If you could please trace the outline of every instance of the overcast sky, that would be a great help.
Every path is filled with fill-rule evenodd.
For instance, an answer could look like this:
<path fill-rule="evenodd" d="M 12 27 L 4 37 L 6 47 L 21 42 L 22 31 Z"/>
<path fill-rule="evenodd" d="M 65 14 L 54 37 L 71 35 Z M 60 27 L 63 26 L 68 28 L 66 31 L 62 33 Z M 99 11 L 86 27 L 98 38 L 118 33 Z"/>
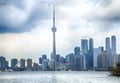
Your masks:
<path fill-rule="evenodd" d="M 90 37 L 94 38 L 94 47 L 103 46 L 104 46 L 106 37 L 110 37 L 113 35 L 115 35 L 117 39 L 117 53 L 120 53 L 120 49 L 119 45 L 120 39 L 120 0 L 0 0 L 0 56 L 6 57 L 8 61 L 12 58 L 31 58 L 35 60 L 33 61 L 37 61 L 39 57 L 43 54 L 47 54 L 48 56 L 51 54 L 52 50 L 52 30 L 51 32 L 52 24 L 52 5 L 56 3 L 56 28 L 57 26 L 56 39 L 57 53 L 62 55 L 63 56 L 67 55 L 69 53 L 73 52 L 75 46 L 80 46 L 80 40 L 85 37 L 90 38 Z"/>

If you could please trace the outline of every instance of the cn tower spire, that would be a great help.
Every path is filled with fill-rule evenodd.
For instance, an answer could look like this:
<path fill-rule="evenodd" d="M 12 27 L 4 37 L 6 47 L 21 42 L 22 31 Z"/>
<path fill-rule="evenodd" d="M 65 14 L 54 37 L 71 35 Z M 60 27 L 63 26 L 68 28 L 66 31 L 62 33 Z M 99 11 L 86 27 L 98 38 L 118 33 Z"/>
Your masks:
<path fill-rule="evenodd" d="M 53 68 L 54 72 L 56 69 L 56 47 L 55 34 L 56 30 L 57 30 L 55 26 L 55 5 L 53 5 L 53 26 L 51 30 L 52 30 L 53 34 L 53 63 L 54 63 Z"/>

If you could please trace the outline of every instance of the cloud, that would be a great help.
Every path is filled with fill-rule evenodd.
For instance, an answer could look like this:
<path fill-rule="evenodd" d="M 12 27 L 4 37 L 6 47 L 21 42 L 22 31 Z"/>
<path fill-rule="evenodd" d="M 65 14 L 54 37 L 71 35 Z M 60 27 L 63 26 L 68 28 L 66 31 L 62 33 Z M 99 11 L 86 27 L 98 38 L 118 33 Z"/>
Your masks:
<path fill-rule="evenodd" d="M 31 31 L 31 29 L 36 27 L 37 26 L 41 23 L 42 25 L 42 21 L 49 19 L 52 12 L 50 14 L 50 7 L 46 6 L 47 7 L 43 7 L 43 5 L 39 3 L 36 3 L 38 2 L 33 0 L 27 1 L 29 0 L 25 0 L 19 1 L 21 0 L 16 0 L 8 1 L 10 0 L 6 0 L 2 2 L 1 0 L 0 5 L 0 12 L 1 10 L 0 15 L 0 33 L 8 33 L 6 32 L 10 33 L 8 32 L 13 33 L 17 33 L 22 32 Z"/>
<path fill-rule="evenodd" d="M 89 23 L 92 28 L 100 30 L 103 32 L 106 31 L 104 32 L 108 31 L 113 30 L 111 29 L 118 28 L 120 26 L 119 21 L 120 23 L 120 13 L 119 15 L 120 11 L 120 7 L 119 4 L 120 6 L 119 0 L 101 0 L 101 2 L 97 4 L 93 10 L 84 16 L 82 17 L 85 18 L 87 20 L 88 20 Z"/>

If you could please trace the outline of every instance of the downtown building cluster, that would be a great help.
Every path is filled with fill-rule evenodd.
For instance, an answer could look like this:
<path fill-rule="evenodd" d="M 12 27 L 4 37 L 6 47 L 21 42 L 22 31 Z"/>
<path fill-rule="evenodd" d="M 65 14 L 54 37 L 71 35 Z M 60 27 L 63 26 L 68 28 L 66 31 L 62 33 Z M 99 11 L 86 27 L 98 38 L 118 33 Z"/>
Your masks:
<path fill-rule="evenodd" d="M 94 42 L 93 38 L 86 39 L 81 39 L 81 46 L 77 46 L 74 48 L 74 52 L 68 54 L 64 57 L 59 54 L 56 54 L 55 64 L 56 64 L 55 70 L 59 71 L 64 70 L 72 70 L 76 71 L 87 70 L 100 70 L 98 71 L 105 70 L 112 70 L 110 69 L 116 66 L 116 63 L 120 62 L 120 54 L 117 54 L 116 51 L 116 38 L 115 36 L 111 36 L 111 38 L 107 37 L 105 40 L 105 46 L 99 46 L 98 48 L 94 48 Z M 8 61 L 6 61 L 5 57 L 1 56 L 0 57 L 0 71 L 4 71 L 8 70 L 15 71 L 22 71 L 26 70 L 33 71 L 54 71 L 54 57 L 52 52 L 50 60 L 44 53 L 40 58 L 39 56 L 39 62 L 37 63 L 33 62 L 32 59 L 28 58 L 29 59 L 23 59 L 23 58 L 19 60 L 16 58 L 11 59 L 10 66 Z"/>

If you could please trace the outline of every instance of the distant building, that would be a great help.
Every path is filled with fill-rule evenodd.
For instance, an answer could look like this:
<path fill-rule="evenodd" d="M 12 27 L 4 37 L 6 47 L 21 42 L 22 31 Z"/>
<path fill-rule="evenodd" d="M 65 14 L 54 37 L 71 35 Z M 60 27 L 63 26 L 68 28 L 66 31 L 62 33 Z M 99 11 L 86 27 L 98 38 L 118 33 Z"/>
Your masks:
<path fill-rule="evenodd" d="M 76 55 L 80 55 L 80 47 L 75 47 L 74 50 L 74 54 Z"/>
<path fill-rule="evenodd" d="M 27 62 L 27 69 L 32 69 L 32 59 L 29 59 L 28 57 Z"/>
<path fill-rule="evenodd" d="M 33 63 L 33 70 L 36 71 L 38 70 L 38 63 Z"/>
<path fill-rule="evenodd" d="M 87 66 L 86 68 L 87 64 L 86 59 L 88 58 L 86 58 L 88 55 L 88 40 L 86 39 L 81 39 L 81 51 L 83 58 L 83 68 L 81 69 L 86 70 L 87 70 Z"/>
<path fill-rule="evenodd" d="M 113 67 L 113 63 L 111 51 L 110 39 L 111 38 L 107 37 L 105 43 L 106 41 L 106 51 L 108 55 L 108 67 Z"/>
<path fill-rule="evenodd" d="M 90 69 L 94 67 L 93 64 L 94 66 L 93 61 L 93 55 L 94 47 L 94 43 L 93 38 L 89 38 L 89 48 L 88 57 L 89 55 L 87 62 L 88 60 L 88 64 L 86 65 L 88 65 L 88 69 Z"/>
<path fill-rule="evenodd" d="M 42 58 L 40 56 L 39 60 L 39 64 L 42 64 Z"/>
<path fill-rule="evenodd" d="M 111 46 L 112 54 L 116 54 L 116 36 L 112 36 L 111 39 L 111 43 L 112 45 Z"/>
<path fill-rule="evenodd" d="M 112 67 L 115 67 L 116 66 L 116 62 L 117 62 L 115 58 L 116 56 L 116 36 L 112 36 L 111 39 L 111 48 L 112 60 Z"/>
<path fill-rule="evenodd" d="M 20 68 L 24 68 L 25 70 L 25 59 L 21 58 L 23 59 L 20 59 Z"/>
<path fill-rule="evenodd" d="M 42 57 L 43 61 L 45 59 L 47 59 L 47 55 L 43 54 Z"/>
<path fill-rule="evenodd" d="M 106 69 L 107 71 L 108 67 L 108 55 L 106 51 L 102 52 L 100 55 L 99 53 L 97 60 L 98 58 L 97 62 L 98 60 L 97 64 L 98 62 L 98 68 Z"/>
<path fill-rule="evenodd" d="M 15 59 L 11 59 L 11 68 L 13 69 L 17 68 L 18 59 L 14 58 Z"/>
<path fill-rule="evenodd" d="M 79 55 L 80 56 L 74 56 L 74 70 L 80 71 L 81 69 L 82 71 L 83 65 L 83 56 Z"/>
<path fill-rule="evenodd" d="M 46 60 L 44 60 L 42 64 L 42 69 L 43 71 L 47 71 L 48 69 L 48 61 Z M 52 70 L 54 66 L 55 65 L 53 65 Z"/>
<path fill-rule="evenodd" d="M 75 54 L 71 53 L 67 55 L 66 58 L 66 64 L 69 65 L 74 66 L 74 55 Z"/>
<path fill-rule="evenodd" d="M 0 71 L 6 71 L 4 70 L 8 67 L 8 63 L 5 58 L 5 57 L 0 56 Z"/>
<path fill-rule="evenodd" d="M 64 64 L 65 62 L 65 58 L 61 56 L 59 60 L 59 64 L 60 63 Z"/>
<path fill-rule="evenodd" d="M 95 68 L 98 67 L 97 63 L 97 59 L 98 55 L 102 54 L 104 50 L 104 48 L 102 47 L 97 47 L 99 48 L 94 48 L 93 55 L 94 53 L 93 58 L 94 66 Z"/>
<path fill-rule="evenodd" d="M 60 54 L 56 54 L 56 62 L 59 63 L 60 58 Z"/>

